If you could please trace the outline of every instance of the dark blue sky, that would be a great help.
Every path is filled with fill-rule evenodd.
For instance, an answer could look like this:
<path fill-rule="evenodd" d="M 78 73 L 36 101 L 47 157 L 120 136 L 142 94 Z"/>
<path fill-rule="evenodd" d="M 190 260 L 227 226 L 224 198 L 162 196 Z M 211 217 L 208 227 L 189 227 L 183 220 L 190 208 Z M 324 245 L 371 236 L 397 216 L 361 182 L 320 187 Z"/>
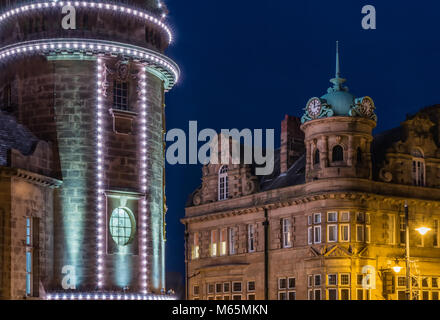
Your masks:
<path fill-rule="evenodd" d="M 187 131 L 189 120 L 197 120 L 199 129 L 212 128 L 218 131 L 222 128 L 275 128 L 276 142 L 279 147 L 280 123 L 285 114 L 301 116 L 303 108 L 310 97 L 323 95 L 331 84 L 327 81 L 335 74 L 335 41 L 340 40 L 342 76 L 348 80 L 346 84 L 355 96 L 371 96 L 375 102 L 378 119 L 376 133 L 399 125 L 407 113 L 413 113 L 425 106 L 440 103 L 440 25 L 440 2 L 436 0 L 402 1 L 389 0 L 373 1 L 340 0 L 336 1 L 301 0 L 237 0 L 233 1 L 205 0 L 167 0 L 170 13 L 168 22 L 174 31 L 175 39 L 167 54 L 178 63 L 182 71 L 181 81 L 167 96 L 167 129 L 180 128 Z M 184 208 L 187 197 L 200 183 L 201 174 L 200 167 L 195 165 L 177 166 L 168 165 L 166 182 L 168 207 L 167 222 L 167 270 L 184 273 L 184 229 L 179 220 L 184 216 Z M 361 9 L 366 4 L 374 5 L 377 11 L 377 30 L 363 30 Z"/>

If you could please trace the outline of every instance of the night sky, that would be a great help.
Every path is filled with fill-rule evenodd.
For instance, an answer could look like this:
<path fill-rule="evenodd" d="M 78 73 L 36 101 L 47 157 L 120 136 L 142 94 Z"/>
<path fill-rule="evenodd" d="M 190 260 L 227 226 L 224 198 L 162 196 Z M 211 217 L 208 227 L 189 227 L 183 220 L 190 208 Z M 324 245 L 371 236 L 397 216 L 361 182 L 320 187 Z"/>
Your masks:
<path fill-rule="evenodd" d="M 199 130 L 206 128 L 220 129 L 275 128 L 275 146 L 279 146 L 280 123 L 285 114 L 300 116 L 309 97 L 324 95 L 335 72 L 335 41 L 340 40 L 341 75 L 348 80 L 346 84 L 356 97 L 369 95 L 375 101 L 378 124 L 375 133 L 398 126 L 408 113 L 414 113 L 422 107 L 440 103 L 439 67 L 440 63 L 440 2 L 436 0 L 402 1 L 364 1 L 348 0 L 328 1 L 306 0 L 237 0 L 233 1 L 205 0 L 166 0 L 170 13 L 168 21 L 174 31 L 175 39 L 167 54 L 178 63 L 182 71 L 181 80 L 167 96 L 166 105 L 167 129 L 178 128 L 188 131 L 188 121 L 197 119 Z M 184 273 L 184 226 L 180 223 L 188 195 L 200 185 L 202 168 L 198 165 L 167 165 L 167 178 L 166 182 L 168 210 L 167 219 L 167 271 Z M 362 8 L 366 4 L 374 5 L 377 11 L 377 30 L 362 30 Z"/>

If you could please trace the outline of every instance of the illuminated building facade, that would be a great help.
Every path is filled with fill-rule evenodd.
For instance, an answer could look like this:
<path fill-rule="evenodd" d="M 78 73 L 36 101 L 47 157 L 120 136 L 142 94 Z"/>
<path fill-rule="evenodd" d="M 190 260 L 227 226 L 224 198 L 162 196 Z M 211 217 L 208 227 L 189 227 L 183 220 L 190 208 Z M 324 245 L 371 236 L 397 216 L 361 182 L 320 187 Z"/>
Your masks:
<path fill-rule="evenodd" d="M 399 127 L 373 136 L 372 132 L 377 122 L 373 100 L 368 96 L 357 98 L 347 90 L 340 75 L 338 56 L 336 73 L 326 94 L 309 99 L 302 119 L 287 115 L 281 124 L 281 148 L 275 152 L 275 170 L 270 176 L 254 176 L 254 166 L 239 164 L 209 164 L 203 167 L 202 185 L 189 197 L 183 222 L 186 228 L 186 279 L 188 299 L 229 300 L 279 299 L 284 300 L 348 300 L 405 299 L 406 286 L 405 259 L 405 223 L 404 206 L 406 201 L 409 208 L 410 267 L 413 299 L 440 300 L 440 105 L 428 107 L 407 118 Z M 415 229 L 427 225 L 431 230 L 422 237 Z M 393 270 L 397 266 L 401 267 L 398 273 Z"/>
<path fill-rule="evenodd" d="M 159 0 L 137 1 L 2 1 L 0 7 L 0 94 L 1 100 L 0 173 L 0 255 L 0 298 L 5 299 L 146 299 L 161 298 L 165 288 L 165 238 L 164 151 L 163 134 L 165 129 L 164 108 L 164 95 L 178 81 L 179 67 L 163 53 L 172 40 L 172 33 L 164 21 L 167 11 L 165 4 Z M 76 26 L 66 29 L 61 21 L 74 10 Z"/>

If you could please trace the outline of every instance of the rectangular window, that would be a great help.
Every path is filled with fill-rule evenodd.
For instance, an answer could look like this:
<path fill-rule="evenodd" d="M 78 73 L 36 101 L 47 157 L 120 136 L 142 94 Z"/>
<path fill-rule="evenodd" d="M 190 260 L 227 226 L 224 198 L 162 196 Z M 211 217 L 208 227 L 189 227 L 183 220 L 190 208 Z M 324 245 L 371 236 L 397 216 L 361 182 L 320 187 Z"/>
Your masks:
<path fill-rule="evenodd" d="M 327 228 L 327 241 L 330 242 L 336 242 L 337 240 L 337 225 L 328 225 Z"/>
<path fill-rule="evenodd" d="M 315 213 L 314 216 L 314 224 L 320 224 L 321 222 L 321 213 Z"/>
<path fill-rule="evenodd" d="M 321 300 L 321 289 L 315 289 L 314 292 L 314 300 Z"/>
<path fill-rule="evenodd" d="M 371 229 L 370 225 L 366 225 L 365 228 L 365 241 L 366 243 L 370 243 L 371 239 Z"/>
<path fill-rule="evenodd" d="M 427 277 L 422 277 L 422 287 L 426 288 L 429 287 L 429 278 Z"/>
<path fill-rule="evenodd" d="M 256 300 L 256 295 L 254 294 L 248 294 L 247 296 L 247 300 L 253 301 L 251 300 Z"/>
<path fill-rule="evenodd" d="M 229 295 L 225 295 L 224 297 L 223 295 L 223 300 L 230 300 L 230 296 Z"/>
<path fill-rule="evenodd" d="M 250 292 L 256 291 L 255 290 L 255 281 L 249 281 L 248 284 L 247 291 Z"/>
<path fill-rule="evenodd" d="M 319 274 L 315 275 L 314 276 L 314 286 L 320 286 L 321 284 L 321 275 Z"/>
<path fill-rule="evenodd" d="M 251 224 L 249 224 L 248 227 L 248 252 L 255 252 L 255 225 Z"/>
<path fill-rule="evenodd" d="M 240 282 L 233 282 L 233 292 L 242 292 L 242 283 Z"/>
<path fill-rule="evenodd" d="M 432 300 L 439 300 L 439 291 L 432 291 Z"/>
<path fill-rule="evenodd" d="M 230 291 L 230 284 L 229 282 L 225 282 L 224 284 L 223 282 L 223 292 L 225 293 L 229 293 Z"/>
<path fill-rule="evenodd" d="M 211 252 L 211 257 L 216 257 L 217 255 L 217 230 L 211 230 L 211 244 L 210 248 Z"/>
<path fill-rule="evenodd" d="M 235 253 L 235 228 L 231 227 L 233 228 L 229 228 L 229 253 L 230 255 L 234 255 Z"/>
<path fill-rule="evenodd" d="M 350 274 L 344 273 L 342 274 L 340 274 L 340 285 L 343 286 L 350 285 Z"/>
<path fill-rule="evenodd" d="M 192 255 L 192 259 L 194 260 L 199 259 L 200 255 L 200 248 L 199 237 L 199 233 L 194 233 L 193 244 Z"/>
<path fill-rule="evenodd" d="M 223 286 L 222 283 L 217 283 L 216 286 L 216 293 L 222 293 Z"/>
<path fill-rule="evenodd" d="M 357 289 L 357 300 L 361 300 L 365 299 L 363 297 L 363 289 Z"/>
<path fill-rule="evenodd" d="M 350 289 L 342 289 L 340 290 L 341 292 L 341 300 L 350 300 Z"/>
<path fill-rule="evenodd" d="M 287 300 L 287 293 L 285 292 L 279 292 L 278 295 L 278 300 Z"/>
<path fill-rule="evenodd" d="M 435 277 L 433 277 L 432 280 L 432 288 L 439 288 L 439 278 Z"/>
<path fill-rule="evenodd" d="M 367 224 L 371 224 L 371 220 L 370 215 L 371 217 L 370 213 L 365 213 L 365 223 Z"/>
<path fill-rule="evenodd" d="M 313 291 L 314 290 L 310 289 L 308 291 L 308 298 L 309 300 L 313 300 L 314 296 Z"/>
<path fill-rule="evenodd" d="M 314 243 L 317 244 L 321 243 L 321 226 L 314 226 Z"/>
<path fill-rule="evenodd" d="M 406 292 L 402 290 L 398 290 L 400 291 L 397 291 L 397 299 L 400 300 L 406 300 Z"/>
<path fill-rule="evenodd" d="M 242 300 L 242 295 L 241 294 L 239 295 L 234 295 L 232 296 L 232 300 Z"/>
<path fill-rule="evenodd" d="M 308 275 L 308 287 L 313 287 L 313 275 Z"/>
<path fill-rule="evenodd" d="M 439 221 L 438 219 L 434 219 L 433 224 L 433 231 L 432 229 L 433 235 L 433 246 L 435 247 L 439 247 Z"/>
<path fill-rule="evenodd" d="M 423 291 L 422 294 L 422 300 L 429 300 L 429 291 Z"/>
<path fill-rule="evenodd" d="M 356 225 L 356 241 L 359 242 L 364 242 L 364 225 Z"/>
<path fill-rule="evenodd" d="M 350 213 L 348 212 L 341 212 L 341 219 L 340 217 L 341 222 L 349 222 L 350 220 Z"/>
<path fill-rule="evenodd" d="M 337 285 L 337 274 L 328 274 L 328 282 L 327 282 L 329 286 L 333 285 Z"/>
<path fill-rule="evenodd" d="M 397 216 L 389 214 L 391 215 L 388 215 L 388 233 L 389 237 L 388 242 L 390 244 L 395 244 L 396 226 L 396 217 Z"/>
<path fill-rule="evenodd" d="M 312 225 L 312 217 L 310 214 L 308 217 L 307 215 L 308 225 Z"/>
<path fill-rule="evenodd" d="M 200 292 L 200 288 L 199 285 L 195 285 L 194 287 L 193 285 L 193 295 L 198 296 Z"/>
<path fill-rule="evenodd" d="M 279 287 L 278 285 L 279 290 L 283 290 L 287 288 L 287 282 L 286 278 L 279 278 Z"/>
<path fill-rule="evenodd" d="M 207 287 L 207 293 L 210 294 L 214 294 L 215 286 L 214 284 L 208 284 Z"/>
<path fill-rule="evenodd" d="M 287 248 L 291 247 L 291 226 L 290 219 L 286 218 L 285 218 L 283 219 L 282 220 L 282 240 L 283 248 Z"/>
<path fill-rule="evenodd" d="M 332 289 L 328 289 L 328 300 L 337 300 L 337 294 L 338 290 L 333 288 Z"/>
<path fill-rule="evenodd" d="M 399 219 L 399 238 L 400 244 L 405 244 L 406 240 L 406 231 L 405 220 L 405 216 L 400 216 Z"/>
<path fill-rule="evenodd" d="M 398 277 L 397 280 L 397 286 L 400 287 L 405 287 L 406 285 L 406 278 L 404 277 Z"/>
<path fill-rule="evenodd" d="M 288 278 L 288 288 L 290 289 L 294 289 L 296 286 L 296 282 L 295 278 L 291 277 L 292 278 Z"/>
<path fill-rule="evenodd" d="M 364 213 L 360 212 L 357 212 L 356 215 L 356 222 L 359 223 L 363 223 L 365 222 L 365 218 Z"/>
<path fill-rule="evenodd" d="M 220 235 L 220 255 L 223 256 L 227 254 L 227 229 L 225 228 L 221 230 Z"/>
<path fill-rule="evenodd" d="M 328 212 L 327 215 L 327 222 L 337 222 L 337 214 L 338 216 L 337 212 Z"/>
<path fill-rule="evenodd" d="M 296 292 L 294 291 L 289 291 L 288 294 L 288 300 L 296 300 Z"/>
<path fill-rule="evenodd" d="M 309 245 L 313 244 L 313 229 L 312 227 L 308 227 L 308 243 Z"/>
<path fill-rule="evenodd" d="M 356 280 L 357 278 L 357 286 L 362 286 L 363 282 L 363 279 L 364 275 L 362 274 L 358 274 Z"/>
<path fill-rule="evenodd" d="M 26 263 L 25 268 L 26 274 L 25 278 L 26 290 L 26 296 L 32 296 L 37 297 L 39 294 L 39 281 L 37 272 L 34 270 L 34 266 L 38 265 L 38 259 L 39 251 L 38 253 L 39 237 L 39 218 L 26 217 L 25 224 L 26 222 L 26 244 L 25 261 Z"/>
<path fill-rule="evenodd" d="M 340 237 L 341 237 L 340 241 L 343 242 L 349 242 L 350 240 L 350 225 L 348 224 L 341 224 L 340 227 Z"/>
<path fill-rule="evenodd" d="M 113 108 L 115 109 L 128 111 L 129 110 L 128 99 L 128 83 L 126 82 L 114 80 L 113 99 Z"/>

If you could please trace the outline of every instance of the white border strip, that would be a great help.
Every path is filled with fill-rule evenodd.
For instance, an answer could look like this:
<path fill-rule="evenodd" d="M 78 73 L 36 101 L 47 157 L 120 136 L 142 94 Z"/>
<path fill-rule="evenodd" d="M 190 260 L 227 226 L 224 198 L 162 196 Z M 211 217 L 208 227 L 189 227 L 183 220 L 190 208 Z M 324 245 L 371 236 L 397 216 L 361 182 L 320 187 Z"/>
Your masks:
<path fill-rule="evenodd" d="M 166 89 L 170 90 L 179 79 L 180 71 L 178 67 L 172 60 L 165 56 L 148 49 L 121 43 L 87 39 L 45 39 L 41 40 L 20 43 L 0 48 L 0 62 L 7 58 L 22 54 L 43 53 L 48 55 L 53 54 L 74 54 L 83 53 L 91 55 L 96 55 L 100 54 L 109 55 L 123 55 L 150 64 L 149 66 L 157 70 L 166 80 Z"/>
<path fill-rule="evenodd" d="M 31 3 L 27 5 L 23 5 L 7 11 L 0 15 L 0 23 L 6 19 L 15 15 L 18 15 L 33 10 L 42 10 L 55 7 L 58 3 L 58 7 L 62 7 L 66 5 L 72 6 L 78 8 L 86 8 L 103 9 L 115 12 L 125 13 L 126 14 L 143 19 L 147 22 L 151 22 L 155 24 L 164 30 L 168 35 L 168 40 L 170 44 L 173 40 L 173 36 L 170 28 L 166 25 L 160 20 L 144 11 L 140 9 L 136 9 L 120 5 L 99 2 L 79 1 L 62 1 L 58 2 L 52 1 L 54 2 L 45 2 Z"/>

